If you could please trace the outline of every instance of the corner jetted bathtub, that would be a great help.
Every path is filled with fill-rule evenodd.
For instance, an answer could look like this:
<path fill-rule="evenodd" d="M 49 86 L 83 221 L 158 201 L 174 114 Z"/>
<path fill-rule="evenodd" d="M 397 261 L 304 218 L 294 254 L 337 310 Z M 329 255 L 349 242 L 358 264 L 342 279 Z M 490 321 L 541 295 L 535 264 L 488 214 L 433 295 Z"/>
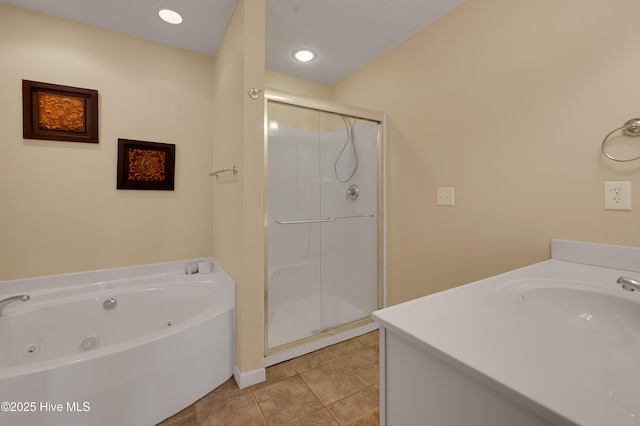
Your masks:
<path fill-rule="evenodd" d="M 0 300 L 16 295 L 28 294 L 30 299 L 7 304 L 0 319 L 0 425 L 153 425 L 186 407 L 224 382 L 234 374 L 235 283 L 213 259 L 208 259 L 214 270 L 208 273 L 185 274 L 185 265 L 198 265 L 197 261 L 177 262 L 20 280 L 0 282 Z"/>

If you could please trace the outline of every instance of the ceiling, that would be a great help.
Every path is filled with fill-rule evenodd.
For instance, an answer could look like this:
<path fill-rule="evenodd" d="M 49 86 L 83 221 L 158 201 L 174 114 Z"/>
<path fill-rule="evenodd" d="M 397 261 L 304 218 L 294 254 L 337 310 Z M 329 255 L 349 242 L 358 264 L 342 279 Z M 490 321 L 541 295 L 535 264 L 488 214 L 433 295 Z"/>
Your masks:
<path fill-rule="evenodd" d="M 335 83 L 460 4 L 464 0 L 266 0 L 266 66 L 268 70 L 330 85 Z M 35 0 L 0 0 L 1 2 L 153 41 L 214 56 L 236 4 L 236 0 L 59 0 L 52 1 Z M 184 21 L 181 25 L 169 25 L 158 18 L 157 11 L 162 8 L 172 9 L 183 15 Z M 292 58 L 292 52 L 300 47 L 310 48 L 317 53 L 316 61 L 300 64 Z"/>

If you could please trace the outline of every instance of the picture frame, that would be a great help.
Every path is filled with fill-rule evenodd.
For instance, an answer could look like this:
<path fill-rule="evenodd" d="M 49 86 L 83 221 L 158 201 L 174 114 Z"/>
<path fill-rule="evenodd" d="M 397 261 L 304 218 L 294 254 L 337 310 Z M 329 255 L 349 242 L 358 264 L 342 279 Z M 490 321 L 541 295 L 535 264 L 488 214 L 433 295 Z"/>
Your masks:
<path fill-rule="evenodd" d="M 94 90 L 33 81 L 27 80 L 22 80 L 23 108 L 23 138 L 28 139 L 50 140 L 91 143 L 99 143 L 98 120 L 98 91 Z"/>
<path fill-rule="evenodd" d="M 175 144 L 171 144 L 143 141 L 124 139 L 119 138 L 118 143 L 117 189 L 160 190 L 174 190 L 175 162 Z"/>

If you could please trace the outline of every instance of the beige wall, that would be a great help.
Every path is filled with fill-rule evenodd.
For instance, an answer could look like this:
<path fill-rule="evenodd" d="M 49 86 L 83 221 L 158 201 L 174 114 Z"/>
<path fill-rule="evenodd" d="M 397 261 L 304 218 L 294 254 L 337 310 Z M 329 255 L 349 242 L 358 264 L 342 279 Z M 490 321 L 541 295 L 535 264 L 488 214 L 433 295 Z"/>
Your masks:
<path fill-rule="evenodd" d="M 321 99 L 331 100 L 333 96 L 332 93 L 332 86 L 331 86 L 278 73 L 266 70 L 265 75 L 265 84 L 268 88 L 281 90 L 300 95 L 309 96 Z"/>
<path fill-rule="evenodd" d="M 3 56 L 0 71 L 0 234 L 0 280 L 73 272 L 211 256 L 212 212 L 211 187 L 212 126 L 211 122 L 213 58 L 16 8 L 0 3 L 0 52 Z M 22 79 L 94 89 L 99 91 L 100 144 L 30 140 L 22 138 Z M 175 191 L 148 191 L 116 190 L 117 138 L 124 138 L 176 144 Z"/>
<path fill-rule="evenodd" d="M 214 182 L 213 251 L 215 257 L 237 282 L 237 308 L 236 363 L 242 373 L 262 368 L 264 315 L 264 186 L 264 102 L 262 96 L 256 100 L 249 97 L 248 93 L 251 88 L 263 89 L 264 85 L 264 3 L 250 0 L 239 0 L 216 56 L 213 78 L 215 87 L 214 140 L 213 162 L 216 169 L 230 168 L 235 163 L 239 168 L 238 176 L 221 175 L 220 179 Z"/>
<path fill-rule="evenodd" d="M 388 116 L 388 301 L 393 304 L 549 258 L 550 238 L 640 246 L 640 161 L 623 166 L 604 159 L 599 150 L 603 136 L 629 119 L 639 116 L 640 30 L 635 18 L 640 12 L 640 3 L 635 0 L 600 0 L 534 1 L 478 0 L 468 1 L 334 86 L 335 100 L 387 112 Z M 635 209 L 631 212 L 603 210 L 603 182 L 607 180 L 631 180 Z M 436 187 L 455 186 L 455 207 L 436 207 L 435 202 Z"/>

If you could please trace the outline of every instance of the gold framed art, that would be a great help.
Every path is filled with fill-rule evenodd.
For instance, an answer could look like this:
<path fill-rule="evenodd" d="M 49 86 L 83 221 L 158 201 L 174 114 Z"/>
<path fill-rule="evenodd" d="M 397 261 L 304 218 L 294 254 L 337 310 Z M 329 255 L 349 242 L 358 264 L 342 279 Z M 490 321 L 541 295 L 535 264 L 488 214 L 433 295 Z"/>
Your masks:
<path fill-rule="evenodd" d="M 94 143 L 99 143 L 98 128 L 98 90 L 93 90 L 27 80 L 22 80 L 23 104 L 23 138 L 32 139 Z"/>

